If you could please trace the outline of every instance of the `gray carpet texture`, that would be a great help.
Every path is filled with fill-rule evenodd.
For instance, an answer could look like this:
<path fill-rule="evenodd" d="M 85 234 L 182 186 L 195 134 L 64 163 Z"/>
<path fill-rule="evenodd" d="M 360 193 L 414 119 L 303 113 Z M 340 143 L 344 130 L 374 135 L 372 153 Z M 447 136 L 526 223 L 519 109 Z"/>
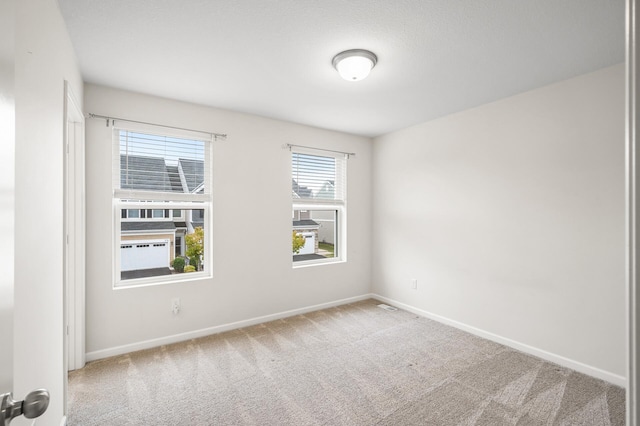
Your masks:
<path fill-rule="evenodd" d="M 376 300 L 367 300 L 205 337 L 88 363 L 85 368 L 69 373 L 68 426 L 115 425 L 491 425 L 625 425 L 625 393 L 624 389 L 402 310 L 388 311 L 380 308 Z"/>

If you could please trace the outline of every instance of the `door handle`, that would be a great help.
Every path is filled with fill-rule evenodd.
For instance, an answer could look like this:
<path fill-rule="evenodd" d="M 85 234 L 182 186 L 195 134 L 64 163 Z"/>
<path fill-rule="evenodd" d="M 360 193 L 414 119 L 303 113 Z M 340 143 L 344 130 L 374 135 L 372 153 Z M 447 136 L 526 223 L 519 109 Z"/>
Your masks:
<path fill-rule="evenodd" d="M 12 419 L 23 414 L 27 419 L 32 419 L 38 417 L 44 413 L 48 407 L 50 398 L 49 392 L 45 389 L 38 389 L 29 393 L 24 400 L 18 401 L 14 400 L 12 393 L 8 393 L 0 395 L 0 421 L 3 421 L 3 426 L 9 426 Z"/>

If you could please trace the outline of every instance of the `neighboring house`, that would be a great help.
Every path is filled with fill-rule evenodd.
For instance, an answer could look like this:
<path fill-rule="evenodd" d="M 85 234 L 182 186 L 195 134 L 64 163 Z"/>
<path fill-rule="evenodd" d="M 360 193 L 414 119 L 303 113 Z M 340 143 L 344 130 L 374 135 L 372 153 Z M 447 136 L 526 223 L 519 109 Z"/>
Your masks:
<path fill-rule="evenodd" d="M 293 214 L 297 215 L 298 219 L 294 217 L 293 224 L 293 230 L 305 237 L 305 244 L 299 251 L 296 255 L 314 254 L 318 252 L 319 244 L 319 231 L 320 225 L 313 220 L 302 218 L 309 215 L 309 211 L 297 211 Z"/>
<path fill-rule="evenodd" d="M 178 162 L 178 171 L 181 183 L 182 192 L 189 193 L 202 193 L 204 190 L 204 164 L 202 161 L 179 159 Z M 188 229 L 188 233 L 192 233 L 195 228 L 200 227 L 204 227 L 204 210 L 188 210 L 185 219 Z"/>
<path fill-rule="evenodd" d="M 320 226 L 318 238 L 320 242 L 332 244 L 335 244 L 335 216 L 334 212 L 326 211 L 313 211 L 312 216 L 313 220 L 317 222 Z M 316 198 L 321 199 L 326 199 L 331 200 L 335 199 L 336 190 L 335 185 L 335 181 L 331 180 L 327 180 L 316 195 Z"/>
<path fill-rule="evenodd" d="M 199 226 L 204 226 L 204 218 L 201 210 L 161 209 L 122 209 L 121 214 L 121 271 L 127 271 L 167 267 L 176 256 L 185 256 L 185 236 Z M 167 165 L 163 158 L 128 155 L 121 155 L 121 169 L 128 172 L 121 174 L 121 189 L 154 190 L 185 193 L 202 191 L 204 179 L 204 163 L 198 161 L 179 159 L 176 165 Z"/>
<path fill-rule="evenodd" d="M 329 199 L 331 200 L 335 199 L 335 182 L 332 180 L 327 180 L 318 192 L 315 197 L 315 198 L 322 199 Z"/>
<path fill-rule="evenodd" d="M 311 217 L 311 212 L 307 210 L 295 210 L 293 213 L 293 230 L 305 237 L 305 244 L 296 255 L 315 254 L 319 251 L 318 250 L 320 224 L 314 221 Z M 299 185 L 294 178 L 292 181 L 293 198 L 312 198 L 312 192 L 309 188 Z"/>

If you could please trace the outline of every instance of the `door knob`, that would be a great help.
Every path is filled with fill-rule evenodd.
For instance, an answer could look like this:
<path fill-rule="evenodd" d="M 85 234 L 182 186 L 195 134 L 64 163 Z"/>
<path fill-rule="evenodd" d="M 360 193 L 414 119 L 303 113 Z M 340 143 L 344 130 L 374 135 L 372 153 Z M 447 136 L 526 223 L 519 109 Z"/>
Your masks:
<path fill-rule="evenodd" d="M 45 389 L 37 389 L 28 394 L 23 401 L 15 401 L 11 393 L 0 395 L 0 421 L 3 421 L 3 426 L 8 426 L 13 418 L 22 415 L 30 419 L 38 417 L 44 413 L 48 407 L 50 398 L 49 392 Z"/>

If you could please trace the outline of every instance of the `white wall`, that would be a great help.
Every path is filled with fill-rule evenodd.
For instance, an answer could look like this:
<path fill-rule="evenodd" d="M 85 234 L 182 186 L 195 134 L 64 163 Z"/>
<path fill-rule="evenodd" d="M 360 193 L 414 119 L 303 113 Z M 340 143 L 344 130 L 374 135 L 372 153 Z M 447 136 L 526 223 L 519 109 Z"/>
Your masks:
<path fill-rule="evenodd" d="M 109 349 L 153 339 L 159 339 L 248 319 L 365 294 L 370 291 L 370 273 L 371 139 L 319 129 L 92 85 L 85 85 L 85 112 L 229 134 L 228 140 L 215 142 L 213 151 L 214 195 L 213 220 L 213 279 L 149 287 L 113 290 L 111 279 L 112 252 L 111 182 L 111 128 L 106 128 L 104 120 L 88 119 L 86 124 L 87 204 L 87 302 L 86 310 L 87 350 L 89 359 L 107 354 Z M 291 228 L 291 200 L 290 153 L 281 146 L 290 143 L 355 152 L 356 156 L 348 161 L 348 261 L 344 263 L 292 269 L 290 236 Z M 169 303 L 175 296 L 181 299 L 182 311 L 173 317 Z M 260 246 L 254 244 L 258 235 Z"/>
<path fill-rule="evenodd" d="M 15 167 L 16 171 L 15 192 L 15 246 L 14 377 L 14 395 L 22 399 L 30 390 L 45 387 L 51 392 L 51 402 L 48 410 L 38 421 L 38 425 L 58 425 L 63 415 L 64 407 L 64 388 L 66 381 L 63 359 L 63 236 L 64 92 L 64 79 L 68 80 L 74 93 L 81 97 L 83 88 L 70 40 L 55 0 L 25 0 L 16 2 L 15 91 L 16 132 Z M 13 421 L 16 425 L 27 424 L 26 420 Z"/>
<path fill-rule="evenodd" d="M 3 343 L 0 347 L 0 394 L 12 391 L 13 357 L 13 328 L 14 232 L 14 167 L 15 133 L 14 65 L 14 56 L 15 4 L 14 0 L 8 0 L 0 2 L 0 151 L 4 160 L 0 172 L 0 258 L 3 264 L 2 271 L 0 275 L 0 337 Z"/>
<path fill-rule="evenodd" d="M 622 380 L 625 374 L 624 181 L 624 67 L 618 65 L 376 138 L 373 156 L 374 195 L 373 208 L 373 292 L 410 306 L 605 372 Z M 418 290 L 411 290 L 410 279 L 418 278 Z"/>

